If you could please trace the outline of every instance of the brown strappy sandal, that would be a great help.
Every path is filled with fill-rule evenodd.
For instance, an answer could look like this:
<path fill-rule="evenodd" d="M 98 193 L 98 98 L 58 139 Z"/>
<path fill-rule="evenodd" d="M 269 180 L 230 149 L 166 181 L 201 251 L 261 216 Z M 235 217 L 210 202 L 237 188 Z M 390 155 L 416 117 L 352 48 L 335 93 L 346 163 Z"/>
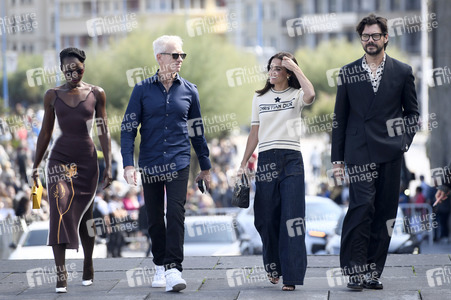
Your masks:
<path fill-rule="evenodd" d="M 295 285 L 288 285 L 284 284 L 282 288 L 283 291 L 294 291 L 295 289 Z"/>

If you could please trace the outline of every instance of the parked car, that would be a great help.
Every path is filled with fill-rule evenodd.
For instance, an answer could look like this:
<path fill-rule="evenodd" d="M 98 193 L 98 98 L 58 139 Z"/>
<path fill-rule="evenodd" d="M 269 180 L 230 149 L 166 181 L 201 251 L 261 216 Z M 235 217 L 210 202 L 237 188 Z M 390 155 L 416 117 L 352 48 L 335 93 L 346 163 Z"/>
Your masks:
<path fill-rule="evenodd" d="M 404 220 L 404 215 L 401 208 L 398 206 L 396 221 L 393 228 L 391 240 L 389 246 L 388 253 L 405 254 L 405 253 L 414 254 L 419 254 L 421 249 L 420 248 L 421 241 L 415 235 L 406 233 L 403 220 Z M 341 236 L 342 229 L 344 218 L 347 210 L 341 216 L 334 234 L 329 239 L 326 248 L 328 254 L 340 254 Z"/>
<path fill-rule="evenodd" d="M 185 217 L 185 233 L 184 256 L 232 256 L 245 255 L 249 254 L 249 238 L 236 220 L 234 216 L 230 215 L 208 215 L 204 216 L 189 216 Z"/>
<path fill-rule="evenodd" d="M 12 260 L 25 259 L 54 259 L 52 248 L 53 247 L 47 246 L 47 242 L 49 229 L 49 221 L 36 221 L 29 225 L 21 236 L 17 245 L 11 245 L 14 250 L 10 255 L 8 259 Z M 94 247 L 93 256 L 95 258 L 107 258 L 107 249 L 105 243 L 98 241 Z M 80 244 L 79 252 L 69 248 L 66 252 L 66 259 L 76 259 L 84 257 L 82 248 Z"/>
<path fill-rule="evenodd" d="M 306 232 L 306 242 L 307 254 L 326 254 L 325 248 L 328 236 L 333 234 L 339 219 L 342 212 L 342 208 L 329 198 L 317 196 L 306 195 L 306 214 L 305 223 L 300 225 L 303 227 L 302 231 Z M 250 254 L 262 254 L 262 244 L 260 236 L 254 225 L 254 217 L 253 206 L 251 202 L 250 207 L 241 211 L 236 218 L 250 238 Z"/>

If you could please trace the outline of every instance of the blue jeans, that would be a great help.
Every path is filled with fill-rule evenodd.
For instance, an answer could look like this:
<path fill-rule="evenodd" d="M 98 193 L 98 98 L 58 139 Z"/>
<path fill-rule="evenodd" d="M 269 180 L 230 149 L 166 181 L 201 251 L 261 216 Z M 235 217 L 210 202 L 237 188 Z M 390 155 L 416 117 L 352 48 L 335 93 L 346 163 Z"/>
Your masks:
<path fill-rule="evenodd" d="M 292 150 L 277 149 L 269 150 L 259 153 L 256 177 L 256 190 L 254 204 L 255 226 L 261 237 L 263 245 L 263 260 L 266 271 L 273 277 L 283 276 L 283 283 L 290 285 L 302 285 L 304 280 L 307 266 L 307 258 L 305 242 L 305 226 L 298 227 L 297 230 L 293 230 L 295 224 L 304 224 L 305 212 L 305 190 L 303 161 L 301 152 Z"/>

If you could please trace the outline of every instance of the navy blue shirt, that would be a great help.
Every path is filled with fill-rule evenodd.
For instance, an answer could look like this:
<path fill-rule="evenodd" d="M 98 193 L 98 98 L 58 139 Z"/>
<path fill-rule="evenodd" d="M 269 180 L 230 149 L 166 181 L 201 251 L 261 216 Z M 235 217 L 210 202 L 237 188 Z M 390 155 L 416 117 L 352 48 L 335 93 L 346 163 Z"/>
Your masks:
<path fill-rule="evenodd" d="M 190 159 L 191 142 L 198 158 L 201 170 L 207 170 L 211 168 L 207 143 L 203 133 L 203 127 L 201 116 L 199 97 L 196 85 L 189 82 L 177 74 L 168 92 L 158 78 L 158 71 L 155 75 L 135 85 L 125 114 L 122 122 L 121 133 L 121 152 L 123 160 L 123 166 L 134 166 L 134 143 L 138 128 L 141 124 L 140 132 L 141 140 L 139 155 L 139 168 L 148 175 L 161 174 L 181 170 L 189 165 Z"/>

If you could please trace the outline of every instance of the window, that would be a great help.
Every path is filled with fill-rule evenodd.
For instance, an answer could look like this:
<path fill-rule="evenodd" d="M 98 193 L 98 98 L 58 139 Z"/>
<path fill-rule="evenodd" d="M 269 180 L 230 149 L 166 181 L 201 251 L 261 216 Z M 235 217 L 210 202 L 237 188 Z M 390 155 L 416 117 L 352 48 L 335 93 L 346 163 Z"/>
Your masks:
<path fill-rule="evenodd" d="M 421 10 L 421 0 L 408 0 L 410 1 L 406 1 L 406 10 L 408 11 L 417 10 Z"/>
<path fill-rule="evenodd" d="M 343 12 L 351 12 L 353 11 L 352 6 L 352 1 L 350 0 L 345 1 L 341 2 L 343 3 Z"/>
<path fill-rule="evenodd" d="M 246 19 L 249 23 L 249 21 L 253 21 L 254 20 L 254 16 L 253 7 L 250 5 L 246 5 L 245 12 L 246 10 Z"/>
<path fill-rule="evenodd" d="M 328 1 L 329 11 L 331 13 L 336 13 L 337 11 L 337 0 L 330 0 Z"/>
<path fill-rule="evenodd" d="M 270 12 L 269 14 L 271 19 L 274 20 L 277 18 L 277 11 L 276 4 L 273 2 L 271 2 L 270 5 Z"/>
<path fill-rule="evenodd" d="M 274 48 L 277 48 L 277 41 L 276 37 L 271 37 L 270 40 L 270 46 Z"/>
<path fill-rule="evenodd" d="M 414 32 L 405 35 L 406 39 L 406 47 L 410 53 L 418 53 L 418 55 L 421 51 L 421 43 L 420 45 L 421 37 L 421 32 L 420 32 L 416 31 L 418 32 Z"/>
<path fill-rule="evenodd" d="M 390 10 L 394 11 L 395 10 L 399 10 L 401 9 L 401 5 L 400 0 L 391 0 L 390 3 Z"/>
<path fill-rule="evenodd" d="M 301 3 L 296 3 L 295 8 L 295 13 L 296 15 L 294 16 L 298 17 L 302 17 L 303 15 L 303 4 Z"/>
<path fill-rule="evenodd" d="M 169 8 L 168 4 L 166 0 L 160 0 L 160 9 L 161 11 L 165 11 L 169 10 Z"/>
<path fill-rule="evenodd" d="M 77 17 L 78 17 L 82 16 L 81 3 L 74 3 L 73 6 L 73 15 Z"/>
<path fill-rule="evenodd" d="M 373 12 L 375 10 L 374 5 L 375 3 L 371 1 L 369 1 L 359 0 L 359 10 L 365 12 Z"/>

